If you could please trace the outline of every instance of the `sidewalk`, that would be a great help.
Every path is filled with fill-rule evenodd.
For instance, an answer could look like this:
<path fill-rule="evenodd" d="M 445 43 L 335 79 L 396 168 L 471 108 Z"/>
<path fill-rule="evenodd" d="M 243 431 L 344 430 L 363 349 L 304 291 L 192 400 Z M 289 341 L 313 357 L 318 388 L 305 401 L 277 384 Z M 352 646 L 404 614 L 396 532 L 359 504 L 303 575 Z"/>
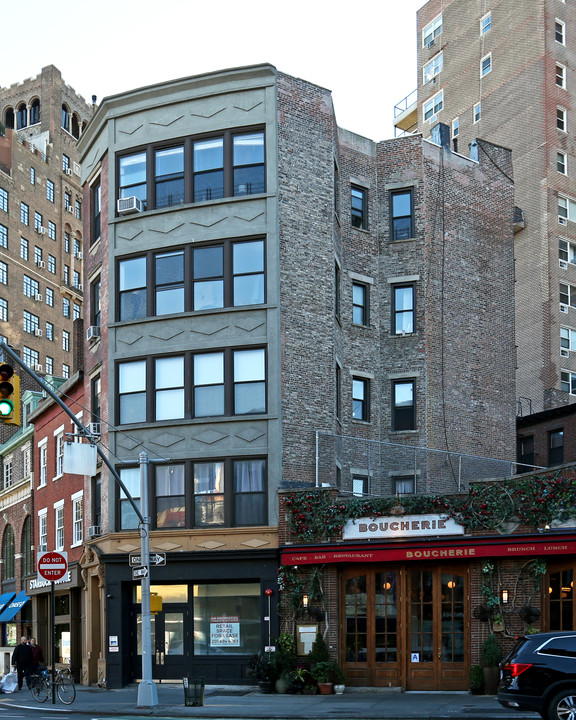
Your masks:
<path fill-rule="evenodd" d="M 325 696 L 262 694 L 254 687 L 207 686 L 203 707 L 186 707 L 182 684 L 167 683 L 158 685 L 158 705 L 151 708 L 137 708 L 138 686 L 132 685 L 115 691 L 77 685 L 77 698 L 71 706 L 62 705 L 57 698 L 54 706 L 50 700 L 42 704 L 36 702 L 28 690 L 0 696 L 0 708 L 35 710 L 43 712 L 59 711 L 88 713 L 93 717 L 112 715 L 147 715 L 159 717 L 275 719 L 293 718 L 307 720 L 336 718 L 403 720 L 409 719 L 422 720 L 539 720 L 539 714 L 527 712 L 519 712 L 501 707 L 493 696 L 481 696 L 464 693 L 403 693 L 391 690 L 347 689 L 344 695 Z"/>

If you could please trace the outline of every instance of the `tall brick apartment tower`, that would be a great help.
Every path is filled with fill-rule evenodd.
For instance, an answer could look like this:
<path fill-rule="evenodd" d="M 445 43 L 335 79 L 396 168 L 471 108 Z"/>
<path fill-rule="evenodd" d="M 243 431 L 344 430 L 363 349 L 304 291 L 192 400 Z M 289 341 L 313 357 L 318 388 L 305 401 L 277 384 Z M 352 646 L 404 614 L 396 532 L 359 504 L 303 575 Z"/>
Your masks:
<path fill-rule="evenodd" d="M 432 126 L 439 121 L 451 126 L 453 146 L 466 155 L 469 143 L 479 137 L 512 149 L 517 210 L 515 243 L 517 394 L 519 413 L 524 415 L 572 402 L 576 393 L 576 183 L 574 141 L 576 85 L 574 45 L 576 18 L 575 4 L 561 0 L 504 0 L 492 3 L 485 0 L 429 0 L 418 13 L 418 101 L 397 119 L 402 128 L 415 128 L 429 138 Z"/>
<path fill-rule="evenodd" d="M 159 679 L 200 672 L 211 682 L 248 683 L 247 661 L 277 633 L 278 489 L 332 485 L 348 495 L 457 491 L 456 463 L 429 461 L 426 448 L 507 459 L 514 444 L 513 275 L 512 252 L 513 190 L 510 151 L 482 141 L 479 162 L 452 153 L 443 127 L 432 143 L 417 136 L 377 143 L 337 127 L 329 91 L 281 73 L 267 64 L 176 80 L 104 99 L 80 141 L 88 240 L 85 261 L 87 354 L 85 394 L 126 487 L 139 498 L 138 454 L 145 449 L 153 460 L 148 475 L 152 551 L 167 553 L 166 565 L 152 568 L 151 589 L 163 597 L 163 611 L 156 616 L 154 674 Z M 110 687 L 131 682 L 140 673 L 139 596 L 127 559 L 139 546 L 135 515 L 105 469 L 92 497 L 92 538 L 81 562 L 93 617 L 85 623 L 85 677 L 105 676 Z M 504 475 L 511 467 L 482 465 L 478 473 Z"/>
<path fill-rule="evenodd" d="M 82 316 L 83 294 L 82 282 L 83 266 L 82 203 L 77 142 L 94 110 L 73 89 L 64 83 L 60 71 L 49 65 L 36 77 L 0 90 L 0 335 L 38 372 L 67 378 L 73 372 L 73 320 Z"/>

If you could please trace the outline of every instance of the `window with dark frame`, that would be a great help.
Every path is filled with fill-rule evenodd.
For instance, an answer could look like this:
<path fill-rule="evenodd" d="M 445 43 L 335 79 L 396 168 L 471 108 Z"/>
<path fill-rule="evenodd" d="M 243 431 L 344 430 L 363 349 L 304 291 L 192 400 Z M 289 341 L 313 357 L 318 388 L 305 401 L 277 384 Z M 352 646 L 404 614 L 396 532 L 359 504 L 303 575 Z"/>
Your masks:
<path fill-rule="evenodd" d="M 397 285 L 392 285 L 392 333 L 396 335 L 414 334 L 414 286 L 411 282 L 407 284 Z"/>
<path fill-rule="evenodd" d="M 548 465 L 551 466 L 561 465 L 564 461 L 564 429 L 556 429 L 548 432 Z"/>
<path fill-rule="evenodd" d="M 97 374 L 96 376 L 92 377 L 90 381 L 91 407 L 91 422 L 100 423 L 101 415 L 101 375 Z"/>
<path fill-rule="evenodd" d="M 415 479 L 413 475 L 407 475 L 405 476 L 397 476 L 393 478 L 393 483 L 392 492 L 396 495 L 415 494 Z"/>
<path fill-rule="evenodd" d="M 393 240 L 402 240 L 414 238 L 413 194 L 413 190 L 411 188 L 402 190 L 394 191 L 390 193 L 391 218 L 391 235 Z"/>
<path fill-rule="evenodd" d="M 256 194 L 265 193 L 265 161 L 264 132 L 260 130 L 230 130 L 220 134 L 201 138 L 185 138 L 176 144 L 155 144 L 139 150 L 118 156 L 118 198 L 137 197 L 145 210 L 195 202 L 200 202 Z"/>
<path fill-rule="evenodd" d="M 264 348 L 251 348 L 247 349 L 230 348 L 220 351 L 150 358 L 119 363 L 117 371 L 118 411 L 118 424 L 150 422 L 172 419 L 261 414 L 266 412 L 266 353 Z"/>
<path fill-rule="evenodd" d="M 340 366 L 336 363 L 335 372 L 335 414 L 337 419 L 341 418 L 342 401 L 341 390 L 341 370 Z"/>
<path fill-rule="evenodd" d="M 101 234 L 101 212 L 102 208 L 101 203 L 101 183 L 97 182 L 91 189 L 91 195 L 92 199 L 91 206 L 91 243 L 97 242 Z"/>
<path fill-rule="evenodd" d="M 357 325 L 366 326 L 369 324 L 369 288 L 365 283 L 353 282 L 352 286 L 353 316 L 353 323 Z"/>
<path fill-rule="evenodd" d="M 265 245 L 263 239 L 247 240 L 228 240 L 214 244 L 155 252 L 150 252 L 145 256 L 118 260 L 118 320 L 123 321 L 180 312 L 197 311 L 261 304 L 265 303 Z"/>
<path fill-rule="evenodd" d="M 392 382 L 392 430 L 397 432 L 400 431 L 408 431 L 416 429 L 415 403 L 415 380 L 397 380 Z"/>
<path fill-rule="evenodd" d="M 365 495 L 369 493 L 369 478 L 366 476 L 355 475 L 352 479 L 352 492 L 354 496 L 361 496 Z"/>
<path fill-rule="evenodd" d="M 353 410 L 352 415 L 353 419 L 363 421 L 368 421 L 369 417 L 369 380 L 365 378 L 353 377 L 352 380 L 352 390 Z"/>
<path fill-rule="evenodd" d="M 353 227 L 366 230 L 368 225 L 367 220 L 367 191 L 363 188 L 353 185 L 351 188 L 351 223 Z"/>
<path fill-rule="evenodd" d="M 519 437 L 517 443 L 517 459 L 518 465 L 516 469 L 516 474 L 521 474 L 533 470 L 535 456 L 534 449 L 534 437 L 532 434 L 531 436 Z"/>
<path fill-rule="evenodd" d="M 101 286 L 101 278 L 99 276 L 91 282 L 90 287 L 90 325 L 99 327 L 101 323 L 101 300 L 100 296 Z"/>
<path fill-rule="evenodd" d="M 152 527 L 157 530 L 175 528 L 258 526 L 267 524 L 267 464 L 265 458 L 256 457 L 252 458 L 227 458 L 211 460 L 186 460 L 169 464 L 156 464 L 151 468 L 148 479 L 151 504 Z M 137 518 L 122 490 L 117 490 L 119 530 L 137 528 Z M 138 468 L 120 468 L 121 477 L 127 488 L 139 503 L 140 493 Z"/>

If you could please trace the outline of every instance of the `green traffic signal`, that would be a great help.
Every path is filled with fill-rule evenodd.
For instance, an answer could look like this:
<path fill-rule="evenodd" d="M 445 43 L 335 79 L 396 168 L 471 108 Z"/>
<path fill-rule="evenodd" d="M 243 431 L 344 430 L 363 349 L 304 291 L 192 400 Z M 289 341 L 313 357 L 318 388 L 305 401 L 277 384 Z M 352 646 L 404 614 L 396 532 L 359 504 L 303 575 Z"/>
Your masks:
<path fill-rule="evenodd" d="M 4 422 L 8 424 L 20 424 L 20 380 L 19 376 L 15 375 L 13 367 L 5 362 L 0 365 L 0 422 Z"/>

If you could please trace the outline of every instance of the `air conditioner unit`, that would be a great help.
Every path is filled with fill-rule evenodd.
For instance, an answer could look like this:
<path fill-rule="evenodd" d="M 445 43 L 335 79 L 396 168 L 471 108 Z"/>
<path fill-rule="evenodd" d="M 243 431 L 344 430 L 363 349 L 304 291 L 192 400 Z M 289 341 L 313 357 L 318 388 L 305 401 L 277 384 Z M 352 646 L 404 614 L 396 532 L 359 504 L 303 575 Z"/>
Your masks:
<path fill-rule="evenodd" d="M 36 364 L 32 365 L 32 370 L 35 372 L 42 372 L 43 368 L 43 365 L 41 364 Z"/>
<path fill-rule="evenodd" d="M 567 313 L 568 313 L 569 309 L 569 306 L 565 304 L 560 303 L 560 312 Z"/>
<path fill-rule="evenodd" d="M 37 302 L 42 302 L 43 298 L 42 294 L 35 294 L 34 299 Z"/>
<path fill-rule="evenodd" d="M 43 333 L 42 329 L 37 328 L 34 332 L 35 336 L 40 337 L 42 337 Z"/>
<path fill-rule="evenodd" d="M 123 215 L 138 213 L 142 212 L 142 203 L 140 199 L 134 196 L 118 199 L 117 204 L 117 210 L 118 214 Z"/>
<path fill-rule="evenodd" d="M 97 422 L 94 422 L 89 424 L 88 429 L 90 433 L 90 435 L 95 436 L 100 436 L 101 434 L 101 423 Z"/>
<path fill-rule="evenodd" d="M 78 252 L 76 255 L 77 258 L 79 259 L 83 259 L 83 252 Z"/>
<path fill-rule="evenodd" d="M 561 349 L 560 351 L 560 355 L 563 357 L 569 357 L 569 350 L 565 349 Z"/>
<path fill-rule="evenodd" d="M 90 526 L 88 529 L 88 534 L 90 538 L 97 537 L 101 535 L 101 527 L 99 526 Z"/>
<path fill-rule="evenodd" d="M 101 338 L 101 330 L 100 326 L 89 326 L 86 332 L 86 341 L 92 341 Z"/>
<path fill-rule="evenodd" d="M 65 170 L 65 174 L 68 176 L 72 176 L 73 172 L 74 171 L 70 168 L 66 168 Z"/>
<path fill-rule="evenodd" d="M 46 266 L 46 265 L 45 261 L 40 260 L 36 262 L 36 266 L 40 268 L 45 268 Z"/>
<path fill-rule="evenodd" d="M 430 49 L 435 46 L 435 40 L 433 39 L 427 44 L 427 48 Z"/>
<path fill-rule="evenodd" d="M 81 292 L 83 291 L 83 286 L 82 284 L 78 284 L 76 287 L 77 290 Z"/>
<path fill-rule="evenodd" d="M 72 205 L 68 205 L 67 207 L 66 205 L 66 211 L 72 214 L 74 213 L 74 209 Z"/>
<path fill-rule="evenodd" d="M 37 233 L 42 235 L 46 234 L 46 228 L 43 226 L 39 226 L 35 229 Z"/>
<path fill-rule="evenodd" d="M 563 260 L 559 260 L 559 267 L 562 269 L 566 269 L 568 268 L 568 264 L 567 262 Z"/>
<path fill-rule="evenodd" d="M 563 217 L 559 217 L 558 220 L 559 224 L 563 225 L 567 225 L 567 219 Z"/>
<path fill-rule="evenodd" d="M 79 164 L 75 162 L 73 164 L 73 170 L 75 175 L 80 176 L 81 174 L 81 169 Z"/>

